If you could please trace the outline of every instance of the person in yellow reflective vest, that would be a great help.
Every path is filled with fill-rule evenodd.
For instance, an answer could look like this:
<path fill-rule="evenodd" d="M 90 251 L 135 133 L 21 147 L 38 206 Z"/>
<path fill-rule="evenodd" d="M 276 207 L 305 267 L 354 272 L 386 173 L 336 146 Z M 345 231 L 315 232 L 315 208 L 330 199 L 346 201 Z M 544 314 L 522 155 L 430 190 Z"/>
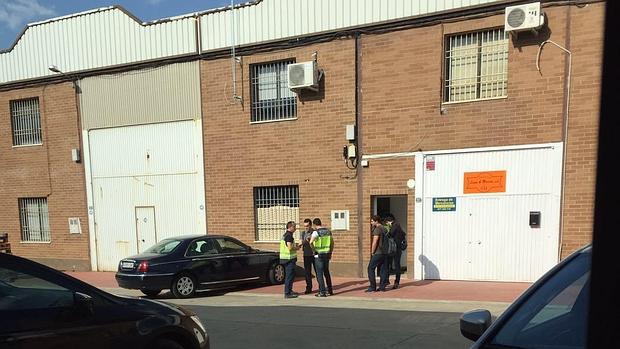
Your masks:
<path fill-rule="evenodd" d="M 311 236 L 310 243 L 315 253 L 315 264 L 317 280 L 319 287 L 319 292 L 314 296 L 319 297 L 327 297 L 327 294 L 334 295 L 333 290 L 331 276 L 329 270 L 329 261 L 330 261 L 334 246 L 331 231 L 324 227 L 322 225 L 320 218 L 315 218 L 313 222 L 315 229 Z"/>
<path fill-rule="evenodd" d="M 297 251 L 300 247 L 294 241 L 293 233 L 296 231 L 296 222 L 290 221 L 286 225 L 287 229 L 280 242 L 280 264 L 284 265 L 285 271 L 284 296 L 286 298 L 297 298 L 299 294 L 292 291 L 292 288 L 295 275 L 295 268 L 297 260 Z"/>

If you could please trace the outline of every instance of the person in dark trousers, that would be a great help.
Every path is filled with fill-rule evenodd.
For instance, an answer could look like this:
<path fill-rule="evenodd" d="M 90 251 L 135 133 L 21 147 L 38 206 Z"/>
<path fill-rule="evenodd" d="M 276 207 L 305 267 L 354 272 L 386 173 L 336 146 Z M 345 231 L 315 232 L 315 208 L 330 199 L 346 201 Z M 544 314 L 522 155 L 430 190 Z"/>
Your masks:
<path fill-rule="evenodd" d="M 327 294 L 333 295 L 333 290 L 331 277 L 329 269 L 329 263 L 334 247 L 332 235 L 330 230 L 322 226 L 322 221 L 318 218 L 314 218 L 313 223 L 315 226 L 315 230 L 312 234 L 310 243 L 315 253 L 315 264 L 317 277 L 317 281 L 319 285 L 319 292 L 314 296 L 319 297 L 327 297 Z"/>
<path fill-rule="evenodd" d="M 296 223 L 292 221 L 289 221 L 286 226 L 286 230 L 280 242 L 280 263 L 284 266 L 285 270 L 284 297 L 287 298 L 297 298 L 299 294 L 293 292 L 292 288 L 295 275 L 295 268 L 297 260 L 297 251 L 301 247 L 295 244 L 293 234 L 296 230 Z"/>
<path fill-rule="evenodd" d="M 303 253 L 306 285 L 306 288 L 304 294 L 310 294 L 312 291 L 312 269 L 314 269 L 316 275 L 316 269 L 314 261 L 314 252 L 310 244 L 311 237 L 314 230 L 312 226 L 312 220 L 306 218 L 304 221 L 304 230 L 302 234 L 302 239 Z"/>
<path fill-rule="evenodd" d="M 388 271 L 387 266 L 387 255 L 385 255 L 381 249 L 381 243 L 385 233 L 385 228 L 382 226 L 381 219 L 378 215 L 372 215 L 371 220 L 372 238 L 370 254 L 371 254 L 367 270 L 369 282 L 369 288 L 364 292 L 386 291 L 387 275 Z M 377 288 L 375 274 L 375 269 L 379 267 L 380 269 L 380 282 L 378 290 Z"/>
<path fill-rule="evenodd" d="M 395 276 L 394 284 L 391 289 L 398 289 L 401 276 L 401 265 L 402 245 L 402 241 L 406 239 L 406 234 L 399 223 L 395 219 L 393 214 L 389 213 L 386 217 L 386 221 L 390 229 L 390 234 L 394 239 L 396 243 L 397 248 L 395 256 L 389 257 L 388 263 L 388 267 L 394 264 Z M 387 284 L 389 284 L 389 273 L 388 276 L 388 280 Z"/>

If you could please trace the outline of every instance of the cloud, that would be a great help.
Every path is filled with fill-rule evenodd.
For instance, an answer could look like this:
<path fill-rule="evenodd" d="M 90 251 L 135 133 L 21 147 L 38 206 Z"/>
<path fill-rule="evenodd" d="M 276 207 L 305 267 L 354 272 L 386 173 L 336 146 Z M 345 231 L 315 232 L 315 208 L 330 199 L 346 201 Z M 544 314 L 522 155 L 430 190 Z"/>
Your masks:
<path fill-rule="evenodd" d="M 38 20 L 53 17 L 56 13 L 53 7 L 46 7 L 40 4 L 38 0 L 13 0 L 12 2 L 0 3 L 0 23 L 6 24 L 10 29 L 14 30 L 18 29 L 33 20 Z"/>
<path fill-rule="evenodd" d="M 164 1 L 165 0 L 146 0 L 147 3 L 151 5 L 157 5 Z"/>

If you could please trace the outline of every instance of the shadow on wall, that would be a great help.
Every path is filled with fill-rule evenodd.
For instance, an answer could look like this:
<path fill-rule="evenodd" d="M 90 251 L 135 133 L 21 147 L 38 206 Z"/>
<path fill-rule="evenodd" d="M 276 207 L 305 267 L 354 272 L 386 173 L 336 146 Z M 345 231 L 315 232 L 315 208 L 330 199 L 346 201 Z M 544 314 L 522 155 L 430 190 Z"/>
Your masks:
<path fill-rule="evenodd" d="M 424 279 L 427 280 L 439 280 L 440 278 L 440 274 L 438 269 L 436 265 L 425 256 L 424 255 L 420 255 L 419 259 L 422 264 L 424 272 Z"/>
<path fill-rule="evenodd" d="M 299 102 L 300 101 L 302 105 L 306 102 L 319 101 L 322 103 L 325 98 L 325 82 L 326 78 L 324 74 L 319 82 L 318 91 L 314 91 L 305 89 L 298 91 Z"/>
<path fill-rule="evenodd" d="M 536 32 L 525 31 L 517 33 L 515 37 L 512 38 L 513 47 L 517 48 L 521 53 L 523 47 L 530 46 L 537 46 L 550 38 L 552 33 L 550 28 L 546 25 L 540 29 Z M 544 20 L 547 21 L 547 19 Z"/>

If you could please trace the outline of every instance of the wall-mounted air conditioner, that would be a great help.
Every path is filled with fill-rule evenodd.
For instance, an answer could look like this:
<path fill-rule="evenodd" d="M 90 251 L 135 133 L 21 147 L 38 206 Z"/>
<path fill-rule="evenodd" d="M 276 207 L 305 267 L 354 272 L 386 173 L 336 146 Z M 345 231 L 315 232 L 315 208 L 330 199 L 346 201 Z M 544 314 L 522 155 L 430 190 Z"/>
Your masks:
<path fill-rule="evenodd" d="M 307 61 L 309 62 L 296 63 L 288 65 L 288 85 L 289 89 L 294 90 L 303 89 L 307 89 L 318 90 L 319 74 L 316 64 L 316 61 Z"/>
<path fill-rule="evenodd" d="M 533 30 L 539 29 L 544 25 L 545 21 L 544 15 L 541 11 L 540 1 L 533 3 L 507 7 L 505 8 L 505 32 L 515 32 Z"/>

